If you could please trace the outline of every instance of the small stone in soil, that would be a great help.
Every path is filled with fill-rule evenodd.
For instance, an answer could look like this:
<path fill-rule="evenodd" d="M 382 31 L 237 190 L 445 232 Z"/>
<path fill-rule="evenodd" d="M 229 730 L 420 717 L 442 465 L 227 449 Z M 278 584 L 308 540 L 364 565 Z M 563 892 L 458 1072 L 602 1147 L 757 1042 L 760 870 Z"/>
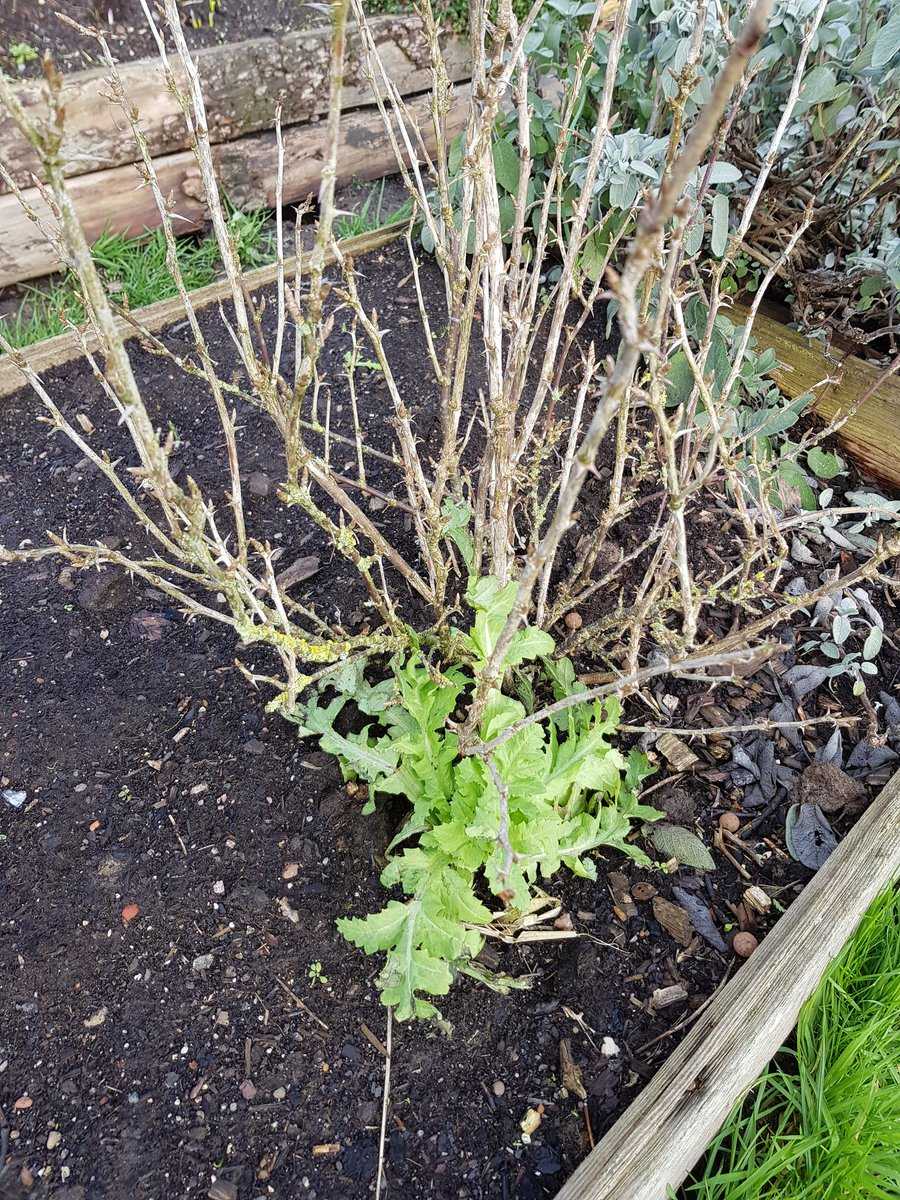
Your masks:
<path fill-rule="evenodd" d="M 733 950 L 738 957 L 748 959 L 758 946 L 758 939 L 751 933 L 743 931 L 735 934 L 732 943 Z"/>
<path fill-rule="evenodd" d="M 209 1200 L 237 1200 L 238 1196 L 238 1190 L 235 1184 L 229 1181 L 223 1180 L 216 1180 L 209 1189 L 207 1193 Z"/>
<path fill-rule="evenodd" d="M 46 1145 L 48 1151 L 51 1151 L 58 1147 L 62 1140 L 62 1136 L 60 1132 L 56 1130 L 51 1130 L 48 1136 Z"/>
<path fill-rule="evenodd" d="M 197 972 L 210 969 L 213 964 L 214 958 L 213 954 L 209 953 L 193 958 L 192 969 Z"/>
<path fill-rule="evenodd" d="M 733 812 L 726 812 L 721 815 L 719 819 L 720 828 L 728 832 L 737 833 L 741 824 L 739 816 Z"/>
<path fill-rule="evenodd" d="M 282 880 L 289 881 L 297 877 L 299 870 L 299 865 L 295 862 L 290 862 L 285 864 L 282 871 Z"/>
<path fill-rule="evenodd" d="M 497 1097 L 502 1097 L 505 1093 L 505 1084 L 500 1080 L 495 1080 L 492 1086 L 493 1094 Z"/>
<path fill-rule="evenodd" d="M 257 1087 L 249 1080 L 245 1080 L 240 1086 L 240 1092 L 242 1096 L 246 1101 L 251 1102 L 255 1097 L 257 1093 Z"/>
<path fill-rule="evenodd" d="M 270 491 L 271 481 L 266 473 L 259 471 L 255 471 L 249 477 L 247 482 L 249 492 L 256 497 L 263 498 L 268 496 Z"/>

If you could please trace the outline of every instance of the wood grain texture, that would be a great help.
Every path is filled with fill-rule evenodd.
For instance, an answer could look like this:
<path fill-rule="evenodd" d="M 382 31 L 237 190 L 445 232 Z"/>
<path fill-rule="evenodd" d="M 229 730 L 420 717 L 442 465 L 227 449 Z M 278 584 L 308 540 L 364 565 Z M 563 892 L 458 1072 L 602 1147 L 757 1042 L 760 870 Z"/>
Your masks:
<path fill-rule="evenodd" d="M 82 356 L 82 346 L 74 334 L 65 333 L 35 344 L 19 352 L 18 357 L 38 375 Z M 403 234 L 408 226 L 406 221 L 400 221 L 370 232 L 342 240 L 338 243 L 344 255 L 360 256 L 388 244 Z M 174 297 L 133 311 L 134 320 L 144 329 L 155 332 L 183 319 L 185 315 L 179 297 Z M 193 305 L 197 312 L 221 301 L 230 301 L 231 294 L 227 281 L 221 280 L 190 293 Z M 8 396 L 28 385 L 10 355 L 0 355 L 0 398 Z M 277 279 L 277 265 L 270 264 L 245 273 L 244 280 L 250 294 L 272 284 Z M 126 339 L 138 336 L 134 325 L 118 317 L 117 322 L 120 331 Z M 99 344 L 95 334 L 88 331 L 86 340 L 89 352 L 97 351 Z M 291 257 L 285 260 L 285 268 L 288 279 L 293 276 L 297 260 Z M 337 258 L 330 250 L 326 255 L 326 262 L 331 265 Z M 308 266 L 308 254 L 303 254 L 302 259 L 304 274 Z"/>
<path fill-rule="evenodd" d="M 105 231 L 137 235 L 160 224 L 153 195 L 132 164 L 72 179 L 67 186 L 89 242 Z M 223 192 L 240 208 L 274 204 L 277 159 L 273 132 L 251 134 L 213 149 L 217 172 Z M 0 287 L 46 274 L 60 267 L 54 251 L 13 195 L 0 196 Z M 365 109 L 343 114 L 338 159 L 338 182 L 378 178 L 395 169 L 395 157 L 378 109 Z M 327 136 L 325 124 L 292 126 L 284 131 L 285 153 L 284 199 L 287 204 L 317 192 Z M 174 196 L 176 233 L 199 228 L 207 218 L 199 174 L 192 151 L 183 151 L 154 160 L 164 195 Z M 429 118 L 432 97 L 426 95 L 407 101 L 408 108 L 421 129 L 426 147 L 433 153 L 434 135 Z M 463 127 L 470 88 L 466 85 L 458 88 L 446 124 L 451 137 Z M 47 206 L 36 187 L 26 191 L 27 200 L 47 223 L 52 225 Z"/>
<path fill-rule="evenodd" d="M 900 874 L 900 776 L 897 772 L 742 968 L 718 994 L 662 1068 L 557 1194 L 556 1200 L 662 1200 L 682 1183 L 734 1106 L 791 1032 L 801 1008 L 876 896 Z"/>
<path fill-rule="evenodd" d="M 835 361 L 830 361 L 819 346 L 764 311 L 755 319 L 753 331 L 761 349 L 774 348 L 780 363 L 773 375 L 784 392 L 792 398 L 814 389 L 813 411 L 826 422 L 845 412 L 877 383 L 882 372 L 869 362 L 854 356 L 842 357 L 838 351 L 834 352 Z M 900 379 L 896 374 L 881 382 L 874 392 L 844 424 L 836 435 L 859 468 L 894 487 L 900 487 Z M 747 320 L 748 309 L 735 304 L 732 315 L 737 323 Z M 821 388 L 815 386 L 828 378 L 838 380 Z"/>
<path fill-rule="evenodd" d="M 196 54 L 207 110 L 211 141 L 216 144 L 272 127 L 275 105 L 282 99 L 284 126 L 310 121 L 327 112 L 330 29 L 323 27 L 290 33 L 280 38 L 267 37 L 201 49 Z M 67 175 L 77 176 L 124 165 L 140 158 L 119 107 L 108 100 L 105 67 L 72 74 L 65 82 L 66 131 L 62 154 Z M 120 72 L 131 103 L 138 109 L 152 155 L 156 157 L 188 149 L 190 144 L 180 106 L 166 87 L 158 59 L 146 59 L 121 65 Z M 390 76 L 404 96 L 424 91 L 430 87 L 428 51 L 420 20 L 412 16 L 374 18 L 371 27 Z M 40 163 L 5 111 L 0 114 L 0 157 L 20 187 L 29 187 Z M 375 101 L 362 69 L 358 36 L 351 29 L 343 106 L 346 111 Z M 467 41 L 448 33 L 442 44 L 449 79 L 454 82 L 467 79 L 470 73 Z M 29 80 L 15 89 L 25 108 L 36 117 L 47 113 L 43 83 Z M 184 87 L 184 72 L 173 62 L 179 84 Z"/>

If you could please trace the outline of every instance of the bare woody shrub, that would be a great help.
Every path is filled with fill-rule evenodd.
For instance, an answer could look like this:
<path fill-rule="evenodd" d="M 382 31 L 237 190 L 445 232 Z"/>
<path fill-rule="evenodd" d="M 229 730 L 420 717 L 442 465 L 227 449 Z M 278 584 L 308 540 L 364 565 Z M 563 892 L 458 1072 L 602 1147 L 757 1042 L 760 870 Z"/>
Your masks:
<path fill-rule="evenodd" d="M 567 75 L 547 177 L 537 199 L 531 186 L 534 79 L 526 48 L 543 0 L 520 22 L 507 1 L 471 4 L 472 81 L 461 142 L 446 133 L 455 92 L 443 67 L 439 31 L 429 0 L 417 4 L 432 56 L 431 138 L 425 138 L 384 68 L 359 0 L 352 7 L 371 82 L 414 210 L 407 241 L 438 434 L 427 446 L 419 429 L 420 395 L 410 396 L 392 370 L 390 315 L 364 303 L 355 264 L 334 238 L 337 150 L 350 0 L 333 0 L 328 137 L 312 251 L 288 270 L 281 208 L 276 211 L 279 258 L 273 337 L 265 337 L 259 310 L 245 288 L 217 184 L 200 81 L 172 0 L 165 0 L 163 30 L 143 0 L 167 80 L 185 116 L 231 295 L 220 316 L 242 366 L 239 378 L 223 377 L 178 270 L 173 206 L 161 188 L 139 122 L 102 34 L 95 34 L 108 69 L 110 96 L 133 131 L 145 181 L 154 194 L 194 351 L 178 356 L 106 294 L 68 194 L 59 155 L 64 120 L 60 77 L 45 63 L 48 118 L 24 112 L 8 79 L 0 79 L 0 97 L 43 163 L 42 190 L 54 217 L 46 234 L 80 283 L 96 354 L 79 332 L 93 374 L 132 440 L 134 460 L 116 461 L 77 424 L 0 332 L 0 342 L 41 400 L 49 426 L 72 440 L 128 506 L 153 549 L 138 557 L 55 534 L 45 548 L 0 550 L 7 564 L 54 554 L 84 569 L 117 565 L 162 590 L 191 615 L 230 625 L 242 647 L 267 648 L 280 670 L 242 665 L 250 682 L 271 689 L 270 707 L 317 736 L 375 791 L 402 791 L 418 816 L 403 836 L 426 833 L 387 878 L 411 896 L 399 915 L 389 904 L 378 927 L 349 923 L 345 931 L 369 949 L 388 950 L 383 996 L 403 1016 L 434 1011 L 419 993 L 447 991 L 452 967 L 469 968 L 492 915 L 472 891 L 480 871 L 502 901 L 524 911 L 539 867 L 548 875 L 561 861 L 587 874 L 586 850 L 603 843 L 637 854 L 625 841 L 630 818 L 653 816 L 632 795 L 646 764 L 617 757 L 602 737 L 616 726 L 614 699 L 665 673 L 715 681 L 771 653 L 771 631 L 800 607 L 879 574 L 900 547 L 897 535 L 879 536 L 855 570 L 802 595 L 783 593 L 789 530 L 820 519 L 822 513 L 797 510 L 751 422 L 735 420 L 734 396 L 758 367 L 750 322 L 723 335 L 724 271 L 741 251 L 790 122 L 823 6 L 809 20 L 784 109 L 723 254 L 711 265 L 685 254 L 685 233 L 702 214 L 718 160 L 764 37 L 773 0 L 758 0 L 729 36 L 730 48 L 699 112 L 683 120 L 703 37 L 689 39 L 680 87 L 668 101 L 667 146 L 660 185 L 635 200 L 633 219 L 597 253 L 596 185 L 613 137 L 618 62 L 629 30 L 628 6 L 598 3 Z M 234 403 L 239 397 L 276 426 L 285 456 L 277 497 L 286 510 L 299 509 L 360 575 L 374 628 L 352 635 L 303 605 L 277 580 L 272 546 L 256 537 L 246 521 Z M 358 478 L 341 476 L 330 462 L 323 351 L 344 319 L 380 370 L 387 392 L 396 485 L 390 499 L 410 513 L 416 551 L 403 553 L 366 505 L 368 442 L 356 416 L 354 364 L 350 369 Z M 197 400 L 214 405 L 223 431 L 225 487 L 215 495 L 171 473 L 172 440 L 154 422 L 122 336 L 123 321 L 196 384 Z M 477 852 L 462 866 L 435 832 L 449 822 L 422 798 L 432 786 L 451 807 L 466 783 L 491 810 L 463 827 Z M 689 522 L 708 516 L 731 530 L 732 562 L 720 572 L 694 566 Z M 511 671 L 542 656 L 555 700 L 523 704 L 504 695 Z M 500 115 L 515 128 L 517 178 L 511 200 L 498 186 L 494 133 Z M 432 248 L 445 290 L 443 312 L 426 306 L 412 227 Z M 332 726 L 344 696 L 389 727 L 388 734 L 337 735 Z M 603 35 L 604 79 L 587 145 L 577 125 L 585 80 L 596 73 L 595 46 Z M 814 216 L 809 203 L 759 281 L 752 315 Z M 615 356 L 603 357 L 588 332 L 591 311 L 612 301 L 619 338 Z M 388 701 L 364 677 L 367 661 L 392 654 L 395 681 Z M 614 534 L 638 510 L 648 514 L 646 543 L 624 553 Z M 582 503 L 602 453 L 611 462 L 608 486 L 599 510 Z M 564 653 L 589 658 L 596 668 L 588 682 L 576 682 Z M 797 408 L 770 396 L 766 420 L 796 419 Z M 421 782 L 443 754 L 455 782 Z M 728 634 L 711 635 L 708 614 L 728 612 Z M 470 634 L 456 628 L 466 600 L 477 616 Z M 524 795 L 523 761 L 546 786 Z M 412 594 L 423 617 L 414 628 L 404 615 Z M 599 615 L 585 622 L 567 617 L 600 601 Z M 480 380 L 479 404 L 466 407 L 466 385 Z M 577 765 L 561 775 L 559 738 Z M 316 699 L 330 684 L 340 699 L 323 709 Z M 535 831 L 559 819 L 549 843 L 535 841 Z M 611 754 L 604 779 L 585 765 Z M 397 718 L 397 708 L 420 713 L 419 725 Z M 696 30 L 704 29 L 707 0 L 698 0 Z M 279 180 L 285 152 L 276 122 Z"/>

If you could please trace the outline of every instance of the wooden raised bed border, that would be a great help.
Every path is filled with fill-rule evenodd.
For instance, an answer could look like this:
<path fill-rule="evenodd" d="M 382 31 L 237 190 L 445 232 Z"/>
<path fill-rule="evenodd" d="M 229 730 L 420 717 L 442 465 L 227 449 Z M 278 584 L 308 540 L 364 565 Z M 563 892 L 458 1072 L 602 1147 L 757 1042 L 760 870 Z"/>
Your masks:
<path fill-rule="evenodd" d="M 279 38 L 264 37 L 200 49 L 194 53 L 204 94 L 212 145 L 272 128 L 275 106 L 282 101 L 284 126 L 306 123 L 327 113 L 331 28 L 324 26 L 289 33 Z M 75 176 L 106 170 L 137 161 L 131 133 L 117 105 L 104 98 L 108 69 L 101 67 L 72 74 L 64 80 L 62 97 L 67 112 L 63 153 L 65 174 Z M 149 58 L 118 65 L 126 92 L 141 114 L 141 125 L 153 158 L 190 148 L 182 112 L 164 82 L 159 59 Z M 428 90 L 431 84 L 427 41 L 417 17 L 374 17 L 369 25 L 391 78 L 404 97 Z M 38 158 L 4 111 L 0 115 L 0 157 L 20 187 L 29 187 L 39 166 Z M 374 103 L 363 72 L 358 34 L 349 26 L 343 106 L 346 111 Z M 470 78 L 468 46 L 464 38 L 448 34 L 441 43 L 451 83 Z M 19 83 L 15 92 L 26 109 L 34 115 L 47 112 L 41 80 Z M 184 72 L 175 56 L 169 58 L 178 83 L 185 89 Z M 0 181 L 0 194 L 8 189 Z"/>
<path fill-rule="evenodd" d="M 663 1200 L 684 1181 L 736 1104 L 792 1031 L 800 1010 L 875 898 L 900 875 L 900 775 L 898 771 L 730 982 L 718 992 L 673 1054 L 557 1194 L 556 1200 Z"/>
<path fill-rule="evenodd" d="M 67 332 L 31 345 L 18 352 L 16 356 L 39 374 L 80 357 L 83 353 L 82 341 L 73 333 Z M 377 230 L 341 240 L 338 244 L 343 255 L 360 255 L 378 249 L 399 237 L 408 227 L 408 221 L 398 221 Z M 135 310 L 132 315 L 137 324 L 152 333 L 184 318 L 184 312 L 180 298 L 176 296 Z M 14 362 L 14 355 L 0 355 L 0 398 L 5 397 L 28 385 Z M 198 311 L 213 304 L 231 299 L 230 285 L 223 279 L 190 293 L 193 307 Z M 275 282 L 278 274 L 278 264 L 273 263 L 244 273 L 243 278 L 248 292 L 252 293 Z M 131 322 L 119 317 L 116 322 L 124 338 L 140 337 L 140 330 Z M 99 346 L 95 333 L 85 330 L 88 351 L 96 351 Z M 286 276 L 291 279 L 296 265 L 296 257 L 285 259 Z M 327 250 L 325 263 L 332 264 L 337 260 L 333 250 Z M 305 272 L 309 256 L 306 252 L 300 257 Z"/>
<path fill-rule="evenodd" d="M 275 38 L 264 38 L 200 50 L 196 56 L 204 86 L 213 153 L 222 190 L 239 208 L 274 204 L 277 150 L 272 129 L 276 104 L 283 96 L 285 155 L 284 200 L 289 204 L 316 191 L 325 150 L 325 124 L 318 119 L 327 109 L 330 30 L 312 29 Z M 104 97 L 105 70 L 99 69 L 72 75 L 64 86 L 67 122 L 63 154 L 71 180 L 68 186 L 89 241 L 106 231 L 135 235 L 160 224 L 156 204 L 133 164 L 138 156 L 119 108 Z M 203 225 L 206 214 L 199 173 L 178 106 L 165 87 L 159 62 L 149 59 L 120 67 L 128 94 L 139 109 L 164 194 L 174 196 L 177 232 L 186 232 Z M 338 161 L 338 182 L 379 178 L 395 168 L 394 154 L 359 60 L 358 40 L 352 35 Z M 377 19 L 372 25 L 383 58 L 420 129 L 428 152 L 434 150 L 427 46 L 417 17 Z M 49 273 L 60 266 L 56 255 L 12 194 L 0 195 L 0 287 Z M 38 215 L 49 221 L 50 215 L 37 187 L 28 186 L 39 163 L 9 119 L 0 117 L 0 155 Z M 469 74 L 467 48 L 463 39 L 448 34 L 443 47 L 451 82 L 467 81 Z M 461 85 L 446 122 L 450 138 L 463 127 L 469 88 Z M 44 106 L 40 84 L 30 82 L 19 86 L 18 93 L 25 107 L 40 113 Z"/>
<path fill-rule="evenodd" d="M 900 376 L 888 375 L 868 361 L 852 355 L 838 359 L 838 351 L 833 351 L 834 361 L 827 359 L 819 345 L 785 324 L 764 307 L 754 320 L 753 335 L 761 349 L 771 348 L 776 352 L 779 364 L 773 373 L 778 386 L 792 399 L 813 390 L 812 410 L 827 423 L 849 410 L 851 414 L 836 436 L 861 470 L 896 488 L 900 488 Z M 736 304 L 731 311 L 737 323 L 748 319 L 749 309 Z M 824 387 L 817 386 L 827 379 L 836 380 Z"/>

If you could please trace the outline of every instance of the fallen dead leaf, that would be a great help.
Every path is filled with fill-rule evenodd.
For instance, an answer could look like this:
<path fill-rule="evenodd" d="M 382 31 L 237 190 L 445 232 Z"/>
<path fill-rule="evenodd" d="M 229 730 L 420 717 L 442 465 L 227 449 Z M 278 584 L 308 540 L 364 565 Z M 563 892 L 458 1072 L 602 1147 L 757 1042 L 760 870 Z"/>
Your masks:
<path fill-rule="evenodd" d="M 559 1048 L 561 1075 L 563 1087 L 572 1095 L 583 1101 L 587 1099 L 587 1094 L 580 1069 L 572 1057 L 570 1039 L 561 1039 Z"/>
<path fill-rule="evenodd" d="M 608 873 L 607 880 L 614 902 L 614 906 L 622 914 L 620 919 L 624 920 L 636 916 L 638 911 L 629 889 L 629 882 L 626 876 L 620 872 L 613 871 Z"/>
<path fill-rule="evenodd" d="M 632 896 L 636 901 L 643 902 L 650 900 L 657 895 L 657 890 L 652 884 L 644 882 L 639 882 L 632 886 L 631 891 Z"/>
<path fill-rule="evenodd" d="M 275 577 L 278 588 L 282 591 L 287 591 L 293 586 L 315 575 L 319 571 L 320 561 L 318 556 L 312 555 L 299 558 Z"/>
<path fill-rule="evenodd" d="M 817 804 L 826 813 L 837 812 L 845 808 L 850 812 L 856 812 L 865 806 L 866 791 L 863 785 L 848 775 L 833 763 L 813 762 L 805 768 L 797 784 L 795 798 L 800 804 L 807 803 Z"/>
<path fill-rule="evenodd" d="M 103 1006 L 84 1021 L 84 1027 L 90 1029 L 100 1027 L 105 1021 L 108 1014 L 108 1008 Z"/>
<path fill-rule="evenodd" d="M 653 897 L 652 906 L 654 916 L 659 923 L 681 946 L 686 947 L 691 943 L 695 931 L 688 915 L 683 908 L 658 895 Z"/>
<path fill-rule="evenodd" d="M 535 1133 L 540 1126 L 544 1110 L 542 1105 L 538 1105 L 537 1108 L 529 1108 L 520 1122 L 520 1127 L 524 1136 L 530 1138 L 533 1133 Z"/>

